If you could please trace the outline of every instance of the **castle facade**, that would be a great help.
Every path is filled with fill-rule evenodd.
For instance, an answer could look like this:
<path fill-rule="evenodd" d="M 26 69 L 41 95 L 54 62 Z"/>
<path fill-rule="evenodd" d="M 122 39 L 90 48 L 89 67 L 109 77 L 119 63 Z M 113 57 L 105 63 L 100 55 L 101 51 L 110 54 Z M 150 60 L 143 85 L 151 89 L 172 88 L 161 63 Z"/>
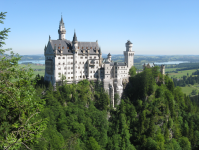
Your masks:
<path fill-rule="evenodd" d="M 44 49 L 45 61 L 45 75 L 44 79 L 51 82 L 53 86 L 56 86 L 56 83 L 61 81 L 63 76 L 65 77 L 68 83 L 77 83 L 77 82 L 85 79 L 102 81 L 105 90 L 107 91 L 111 98 L 113 107 L 114 107 L 114 94 L 117 93 L 121 96 L 123 91 L 123 86 L 122 82 L 126 81 L 127 83 L 129 76 L 129 70 L 134 64 L 134 52 L 132 49 L 133 44 L 129 41 L 125 44 L 126 48 L 124 52 L 124 62 L 112 62 L 110 52 L 107 56 L 107 58 L 103 59 L 101 49 L 98 44 L 98 41 L 94 42 L 81 42 L 77 40 L 76 32 L 74 35 L 72 41 L 65 39 L 66 30 L 64 24 L 62 16 L 59 25 L 58 33 L 60 38 L 56 40 L 51 40 L 51 37 L 49 35 L 49 40 L 47 45 Z"/>

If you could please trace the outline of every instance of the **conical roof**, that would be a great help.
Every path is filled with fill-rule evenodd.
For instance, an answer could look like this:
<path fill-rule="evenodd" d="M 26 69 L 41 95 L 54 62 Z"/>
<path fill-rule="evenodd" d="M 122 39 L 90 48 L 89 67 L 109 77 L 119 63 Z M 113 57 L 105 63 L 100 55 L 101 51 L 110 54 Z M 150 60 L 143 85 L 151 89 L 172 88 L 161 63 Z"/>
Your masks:
<path fill-rule="evenodd" d="M 64 28 L 65 28 L 63 20 L 62 15 L 61 16 L 60 25 Z"/>
<path fill-rule="evenodd" d="M 73 41 L 77 41 L 76 32 L 74 32 L 74 34 Z"/>

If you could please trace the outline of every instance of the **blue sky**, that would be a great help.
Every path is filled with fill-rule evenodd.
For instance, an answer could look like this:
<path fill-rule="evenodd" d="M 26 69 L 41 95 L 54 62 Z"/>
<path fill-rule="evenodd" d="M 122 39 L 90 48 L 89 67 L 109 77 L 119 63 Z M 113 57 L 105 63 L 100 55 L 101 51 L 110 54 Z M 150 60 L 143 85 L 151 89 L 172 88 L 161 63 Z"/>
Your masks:
<path fill-rule="evenodd" d="M 103 53 L 122 54 L 125 49 L 125 44 L 129 39 L 133 44 L 133 49 L 137 55 L 140 54 L 168 55 L 182 54 L 183 55 L 199 55 L 199 0 L 115 0 L 69 0 L 36 0 L 32 1 L 28 0 L 2 0 L 0 8 L 1 12 L 7 12 L 4 24 L 0 24 L 0 32 L 4 28 L 11 28 L 6 44 L 3 48 L 12 48 L 13 51 L 22 55 L 35 54 L 43 54 L 45 45 L 48 41 L 50 35 L 52 39 L 58 39 L 58 32 L 59 22 L 62 14 L 66 29 L 66 39 L 72 40 L 75 28 L 78 41 L 82 41 L 95 42 L 97 39 Z"/>

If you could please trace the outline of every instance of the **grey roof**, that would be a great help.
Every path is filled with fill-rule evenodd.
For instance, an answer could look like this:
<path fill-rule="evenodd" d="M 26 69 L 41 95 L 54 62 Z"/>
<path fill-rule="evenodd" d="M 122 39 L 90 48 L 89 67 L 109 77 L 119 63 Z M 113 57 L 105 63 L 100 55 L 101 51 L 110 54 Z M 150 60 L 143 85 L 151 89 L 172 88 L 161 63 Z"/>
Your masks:
<path fill-rule="evenodd" d="M 89 54 L 96 54 L 97 50 L 99 50 L 99 47 L 97 42 L 78 42 L 78 46 L 79 48 L 78 52 L 79 54 L 83 54 L 83 50 L 85 50 L 85 54 L 87 54 L 88 52 L 87 48 L 88 49 L 89 49 Z M 72 42 L 69 40 L 51 40 L 50 43 L 53 49 L 54 49 L 56 43 L 56 48 L 57 50 L 59 45 L 61 47 L 63 48 L 64 46 L 63 53 L 64 54 L 72 54 Z M 60 54 L 60 52 L 58 49 L 57 53 L 58 54 Z M 66 48 L 69 47 L 69 49 Z M 92 46 L 92 50 L 91 48 Z"/>
<path fill-rule="evenodd" d="M 108 55 L 109 56 L 111 56 L 110 52 Z"/>
<path fill-rule="evenodd" d="M 114 62 L 114 65 L 121 66 L 126 66 L 126 63 L 122 62 Z"/>
<path fill-rule="evenodd" d="M 114 62 L 112 62 L 111 61 L 110 66 L 114 66 Z"/>
<path fill-rule="evenodd" d="M 128 40 L 126 44 L 133 44 Z"/>

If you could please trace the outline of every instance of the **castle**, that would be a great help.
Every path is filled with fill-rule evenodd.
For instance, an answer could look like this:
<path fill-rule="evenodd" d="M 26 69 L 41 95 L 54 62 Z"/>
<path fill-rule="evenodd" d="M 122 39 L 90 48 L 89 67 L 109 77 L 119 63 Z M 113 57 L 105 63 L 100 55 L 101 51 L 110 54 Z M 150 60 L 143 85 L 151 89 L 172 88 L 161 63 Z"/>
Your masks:
<path fill-rule="evenodd" d="M 105 90 L 107 91 L 111 98 L 113 107 L 114 107 L 114 94 L 118 93 L 121 98 L 123 88 L 122 81 L 128 81 L 129 75 L 128 73 L 130 68 L 134 65 L 134 52 L 132 49 L 133 44 L 129 41 L 127 41 L 126 46 L 126 51 L 124 51 L 124 62 L 112 62 L 110 53 L 108 54 L 106 59 L 103 59 L 101 49 L 98 44 L 98 41 L 94 42 L 79 42 L 77 39 L 76 33 L 74 32 L 73 40 L 72 41 L 65 39 L 66 30 L 64 24 L 62 16 L 60 21 L 58 30 L 59 38 L 58 40 L 51 40 L 51 37 L 49 35 L 49 40 L 47 45 L 44 49 L 45 61 L 45 75 L 44 79 L 51 82 L 53 86 L 56 86 L 56 83 L 61 81 L 64 74 L 68 83 L 77 83 L 77 82 L 85 79 L 97 81 L 102 81 Z"/>

